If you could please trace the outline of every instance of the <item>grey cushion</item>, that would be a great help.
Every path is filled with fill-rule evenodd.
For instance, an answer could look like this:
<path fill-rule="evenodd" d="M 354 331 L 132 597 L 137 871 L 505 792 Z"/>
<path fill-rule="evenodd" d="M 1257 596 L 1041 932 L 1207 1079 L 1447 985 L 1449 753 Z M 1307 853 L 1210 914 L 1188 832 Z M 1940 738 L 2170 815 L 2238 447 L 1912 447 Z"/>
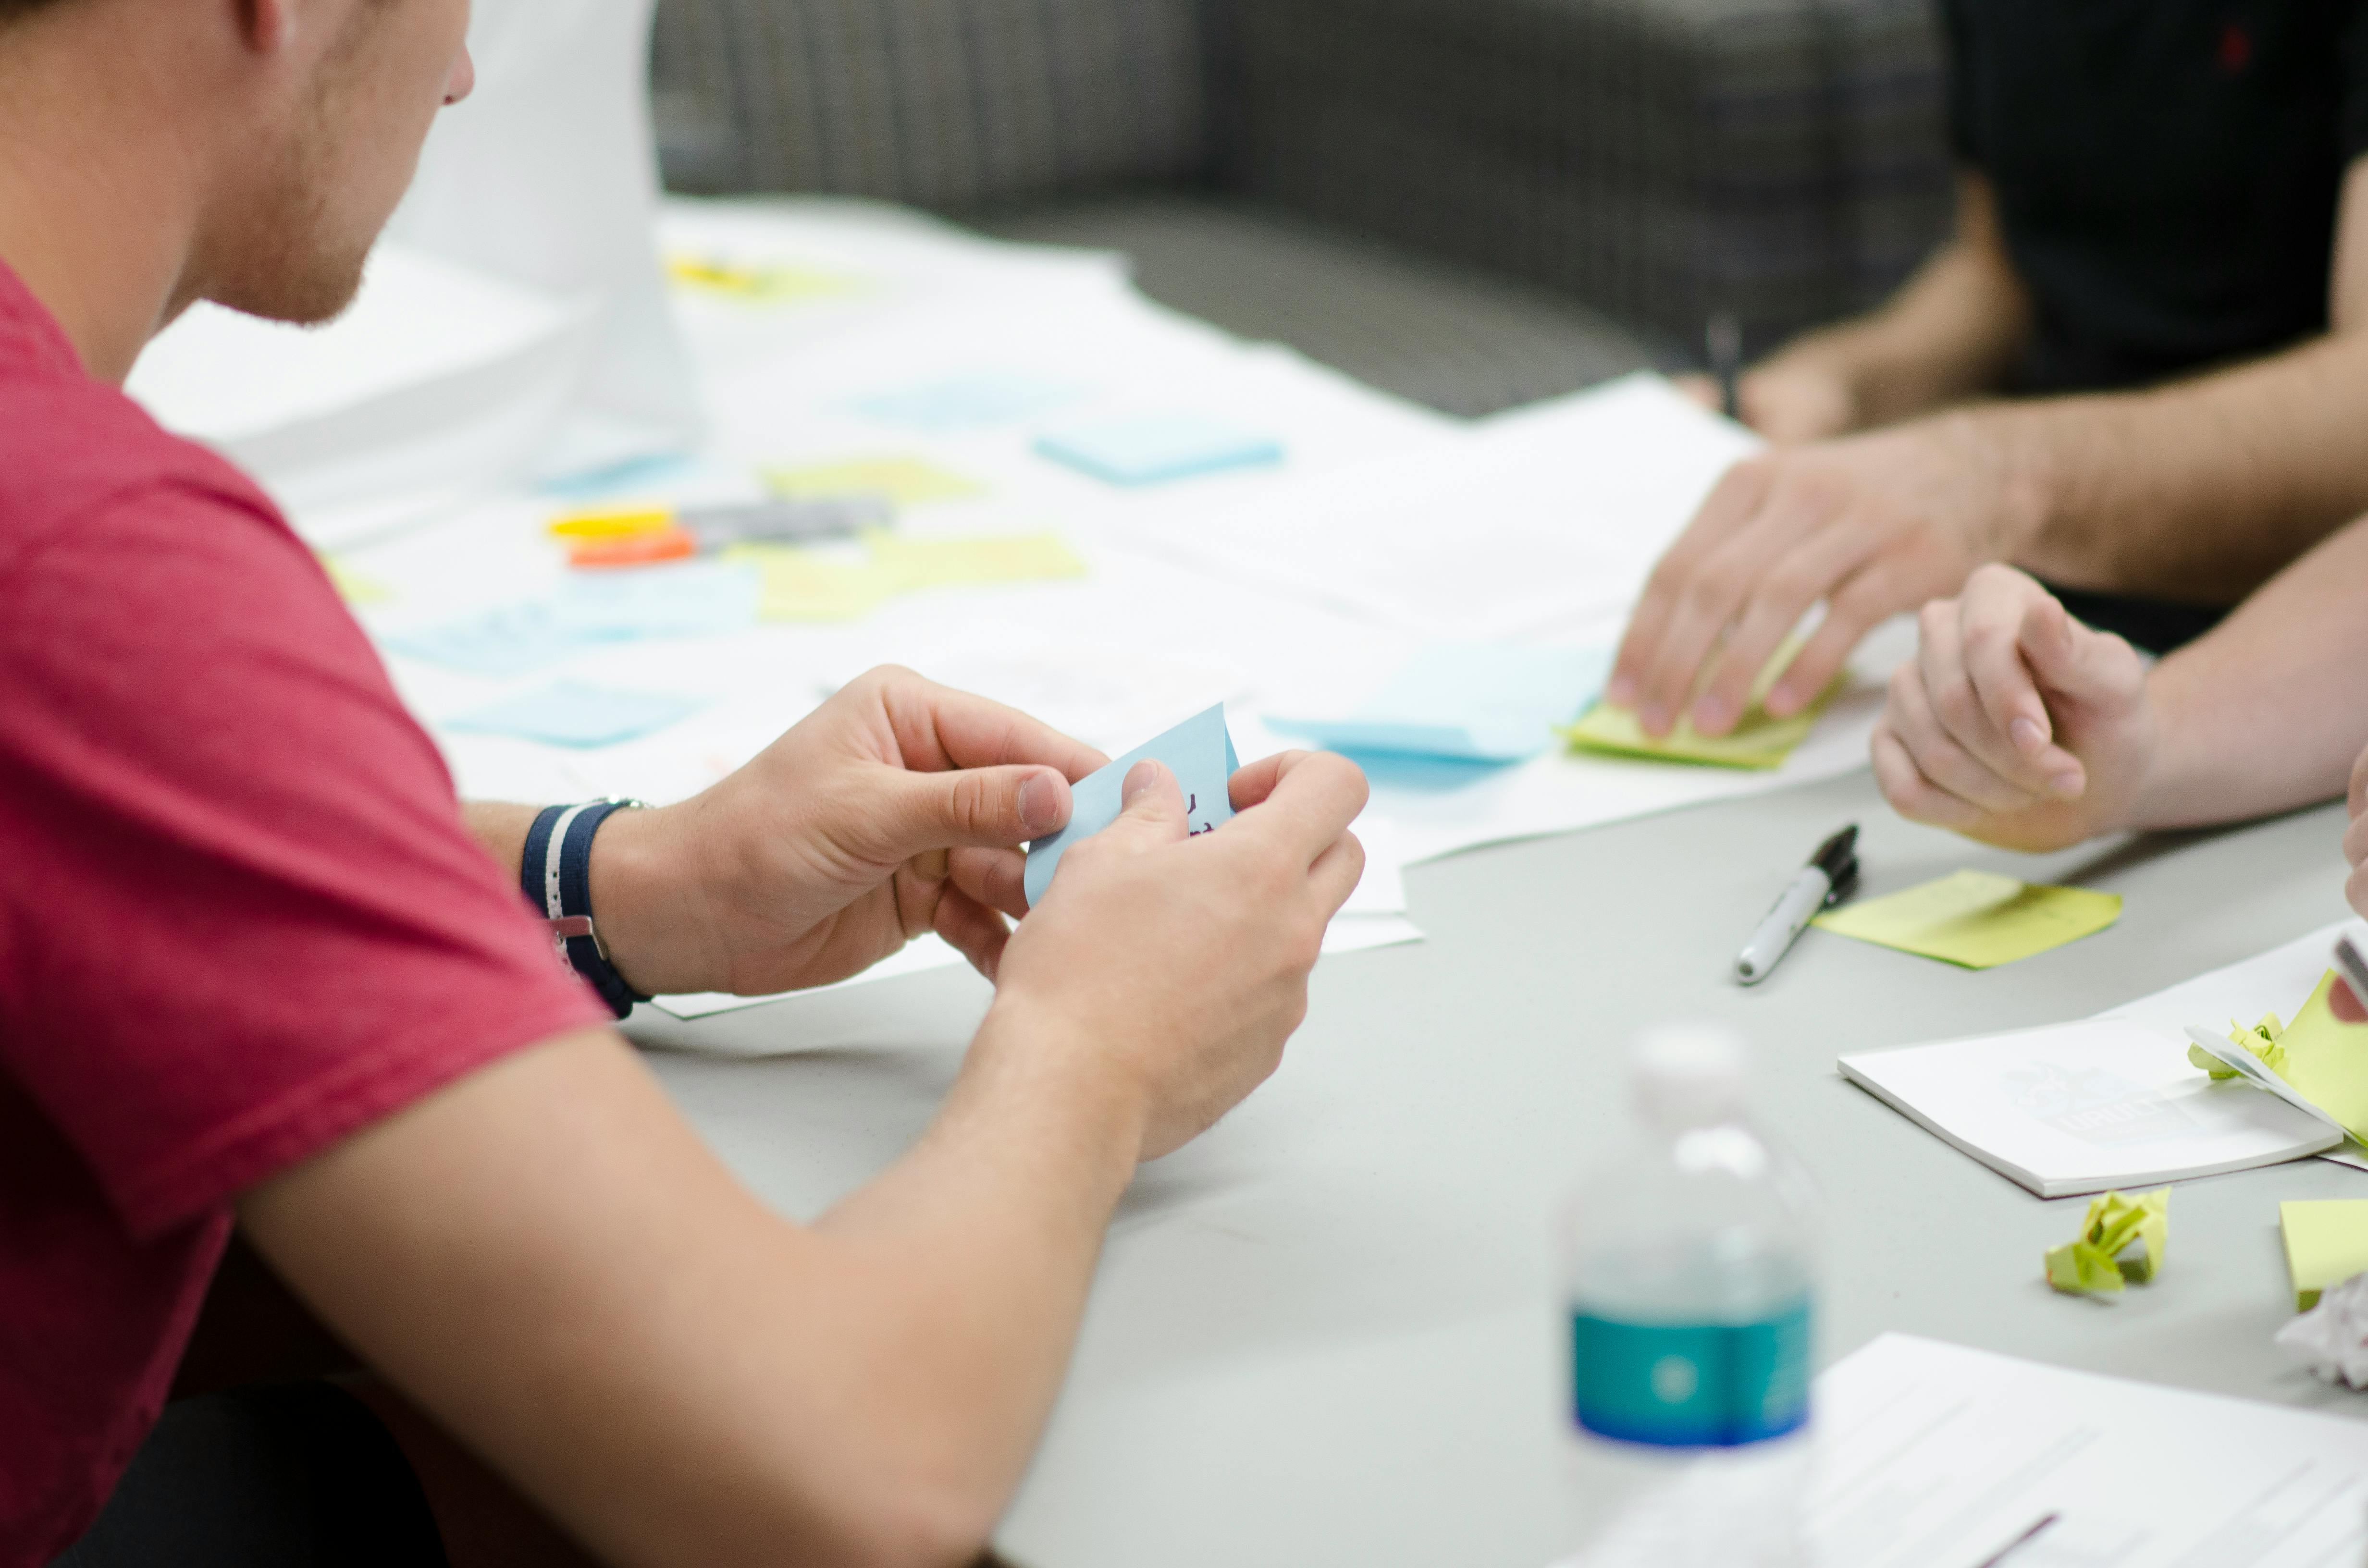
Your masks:
<path fill-rule="evenodd" d="M 1452 415 L 1477 416 L 1586 386 L 1628 370 L 1674 361 L 1682 351 L 1649 344 L 1565 296 L 1470 267 L 1433 260 L 1260 203 L 1167 191 L 982 218 L 977 226 L 1009 238 L 1121 249 L 1134 257 L 1136 283 L 1152 298 L 1249 339 L 1278 341 L 1373 386 Z"/>
<path fill-rule="evenodd" d="M 1226 183 L 1435 253 L 1481 261 L 1570 291 L 1624 320 L 1693 337 L 1713 309 L 1741 314 L 1755 350 L 1778 335 L 1867 303 L 1896 284 L 1946 229 L 1949 185 L 1938 37 L 1925 0 L 1249 0 L 1229 10 Z"/>
<path fill-rule="evenodd" d="M 1938 37 L 1926 0 L 659 0 L 654 84 L 666 176 L 677 189 L 860 193 L 960 213 L 1158 182 L 1247 193 L 1263 205 L 1558 291 L 1621 321 L 1634 344 L 1697 344 L 1710 312 L 1736 312 L 1753 353 L 1802 327 L 1866 305 L 1896 284 L 1945 232 L 1950 199 Z M 1302 260 L 1242 227 L 1194 240 L 1176 210 L 1151 226 L 1129 220 L 1150 286 L 1235 329 L 1302 343 L 1312 354 L 1445 408 L 1491 406 L 1508 389 L 1555 381 L 1600 319 L 1530 342 L 1498 325 L 1542 306 L 1536 291 L 1467 292 L 1444 314 L 1422 311 L 1404 270 L 1381 288 L 1374 252 L 1359 252 L 1360 288 L 1307 289 Z M 1478 369 L 1479 344 L 1501 356 L 1497 372 Z"/>
<path fill-rule="evenodd" d="M 666 178 L 674 188 L 702 191 L 812 191 L 874 197 L 948 210 L 1129 182 L 1198 176 L 1208 164 L 1206 51 L 1201 0 L 665 0 L 658 7 L 653 51 L 653 100 Z"/>

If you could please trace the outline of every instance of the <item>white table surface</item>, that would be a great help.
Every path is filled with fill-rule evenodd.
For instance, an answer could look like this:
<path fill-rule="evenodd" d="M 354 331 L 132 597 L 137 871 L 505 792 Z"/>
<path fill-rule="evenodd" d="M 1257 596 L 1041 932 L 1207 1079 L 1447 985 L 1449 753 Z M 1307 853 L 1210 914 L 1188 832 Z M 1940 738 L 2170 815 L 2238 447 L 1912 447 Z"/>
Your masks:
<path fill-rule="evenodd" d="M 1828 1221 L 1819 1358 L 1831 1361 L 1891 1328 L 2108 1373 L 2368 1415 L 2368 1399 L 2324 1388 L 2283 1360 L 2269 1340 L 2291 1312 L 2275 1221 L 2280 1199 L 2368 1195 L 2368 1175 L 2315 1160 L 2179 1186 L 2164 1278 L 2112 1304 L 2055 1295 L 2040 1279 L 2041 1252 L 2074 1234 L 2086 1199 L 2037 1200 L 1839 1079 L 1838 1053 L 2081 1017 L 2268 948 L 2343 915 L 2340 806 L 2221 833 L 2158 837 L 2034 859 L 1995 852 L 1894 819 L 1863 772 L 1834 782 L 1459 857 L 1410 871 L 1411 913 L 1429 942 L 1325 960 L 1308 1018 L 1278 1074 L 1207 1138 L 1144 1171 L 1115 1222 L 1066 1393 L 999 1540 L 1014 1562 L 1045 1568 L 1461 1563 L 1540 1568 L 1568 1545 L 1554 1426 L 1559 1378 L 1552 1278 L 1552 1214 L 1623 1116 L 1621 1049 L 1645 1024 L 1684 1016 L 1733 1021 L 1765 1051 L 1761 1108 L 1823 1185 Z M 893 1159 L 923 1126 L 953 1072 L 984 983 L 947 971 L 845 994 L 882 1044 L 749 1062 L 654 1051 L 668 1088 L 735 1169 L 782 1212 L 810 1217 Z M 1740 938 L 1816 840 L 1850 819 L 1861 822 L 1867 892 L 1884 893 L 1968 865 L 2122 892 L 2126 908 L 2112 931 L 2014 965 L 1979 974 L 1813 931 L 1769 983 L 1747 992 L 1725 978 Z M 761 1009 L 685 1025 L 643 1016 L 629 1030 L 645 1043 L 750 1038 L 782 1026 Z"/>

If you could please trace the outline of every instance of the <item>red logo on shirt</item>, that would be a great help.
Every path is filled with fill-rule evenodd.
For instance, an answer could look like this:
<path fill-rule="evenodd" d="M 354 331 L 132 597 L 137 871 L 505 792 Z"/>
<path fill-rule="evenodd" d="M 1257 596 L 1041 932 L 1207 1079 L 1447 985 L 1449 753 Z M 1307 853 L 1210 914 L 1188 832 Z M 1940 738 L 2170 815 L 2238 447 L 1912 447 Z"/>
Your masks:
<path fill-rule="evenodd" d="M 2253 47 L 2249 34 L 2242 24 L 2231 21 L 2226 25 L 2219 38 L 2216 51 L 2217 63 L 2225 74 L 2235 74 L 2244 70 L 2251 57 Z"/>

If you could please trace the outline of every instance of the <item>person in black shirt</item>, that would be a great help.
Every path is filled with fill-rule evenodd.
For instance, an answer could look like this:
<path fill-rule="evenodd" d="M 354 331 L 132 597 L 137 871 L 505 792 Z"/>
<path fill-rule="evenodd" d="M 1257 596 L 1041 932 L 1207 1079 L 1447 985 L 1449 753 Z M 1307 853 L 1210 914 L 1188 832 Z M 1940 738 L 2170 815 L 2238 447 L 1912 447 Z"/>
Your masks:
<path fill-rule="evenodd" d="M 1951 123 L 1962 165 L 1956 234 L 1878 312 L 1796 339 L 1742 379 L 1742 413 L 1775 444 L 1730 471 L 1654 572 L 1619 653 L 1610 694 L 1658 734 L 1688 714 L 1709 733 L 1733 727 L 1753 677 L 1815 603 L 1827 614 L 1766 701 L 1779 716 L 1804 707 L 1878 620 L 1956 592 L 1977 565 L 2010 562 L 2047 580 L 2075 613 L 2160 652 L 2182 642 L 2368 504 L 2368 0 L 1941 0 L 1952 57 Z"/>

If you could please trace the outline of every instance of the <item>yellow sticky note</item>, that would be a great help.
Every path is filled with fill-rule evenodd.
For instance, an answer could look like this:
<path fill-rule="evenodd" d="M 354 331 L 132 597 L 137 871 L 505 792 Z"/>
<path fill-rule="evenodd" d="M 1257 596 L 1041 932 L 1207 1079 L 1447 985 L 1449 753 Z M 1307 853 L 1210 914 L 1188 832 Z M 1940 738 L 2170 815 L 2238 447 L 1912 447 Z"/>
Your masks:
<path fill-rule="evenodd" d="M 775 620 L 848 620 L 866 615 L 893 596 L 931 588 L 993 585 L 1079 577 L 1087 567 L 1056 533 L 913 540 L 882 530 L 867 530 L 854 546 L 819 548 L 747 543 L 724 551 L 724 559 L 756 562 L 763 574 L 758 610 L 761 619 Z"/>
<path fill-rule="evenodd" d="M 2305 1311 L 2316 1305 L 2322 1292 L 2368 1268 L 2368 1199 L 2289 1200 L 2279 1205 L 2281 1229 L 2297 1311 Z"/>
<path fill-rule="evenodd" d="M 389 602 L 394 597 L 393 591 L 376 580 L 353 570 L 333 556 L 320 554 L 318 558 L 336 592 L 350 605 L 372 605 Z"/>
<path fill-rule="evenodd" d="M 760 568 L 761 581 L 757 615 L 766 620 L 833 621 L 860 619 L 903 588 L 901 580 L 868 558 L 854 560 L 796 546 L 746 543 L 724 551 L 723 560 L 751 562 Z"/>
<path fill-rule="evenodd" d="M 2021 960 L 2107 928 L 2117 920 L 2123 903 L 2120 895 L 2082 889 L 2028 884 L 2013 878 L 1973 870 L 1963 871 L 1893 894 L 1851 904 L 1817 915 L 1813 924 L 1839 934 L 1975 969 L 1984 969 Z"/>
<path fill-rule="evenodd" d="M 664 264 L 669 278 L 679 287 L 750 302 L 784 303 L 853 292 L 861 287 L 858 279 L 790 264 L 746 264 L 718 257 L 679 253 L 667 256 Z"/>
<path fill-rule="evenodd" d="M 1050 532 L 1027 535 L 912 540 L 898 534 L 866 534 L 877 562 L 901 575 L 910 589 L 966 585 L 979 585 L 1081 577 L 1087 574 L 1087 565 L 1059 535 Z"/>
<path fill-rule="evenodd" d="M 883 494 L 901 506 L 975 496 L 984 493 L 983 485 L 918 457 L 880 457 L 792 468 L 767 468 L 762 476 L 772 492 L 785 498 L 804 498 L 861 494 Z"/>
<path fill-rule="evenodd" d="M 1702 735 L 1686 717 L 1665 737 L 1656 738 L 1645 733 L 1634 711 L 1600 700 L 1574 724 L 1560 731 L 1574 749 L 1656 760 L 1754 769 L 1778 768 L 1809 733 L 1820 713 L 1847 681 L 1839 675 L 1801 712 L 1783 720 L 1770 716 L 1762 706 L 1765 697 L 1802 648 L 1798 637 L 1783 644 L 1764 666 L 1750 690 L 1745 713 L 1732 731 L 1722 736 Z"/>
<path fill-rule="evenodd" d="M 2306 1098 L 2334 1118 L 2359 1140 L 2368 1133 L 2368 1025 L 2346 1024 L 2333 1016 L 2329 994 L 2338 976 L 2329 969 L 2289 1025 L 2274 1034 L 2274 1046 L 2280 1056 L 2272 1067 Z"/>

